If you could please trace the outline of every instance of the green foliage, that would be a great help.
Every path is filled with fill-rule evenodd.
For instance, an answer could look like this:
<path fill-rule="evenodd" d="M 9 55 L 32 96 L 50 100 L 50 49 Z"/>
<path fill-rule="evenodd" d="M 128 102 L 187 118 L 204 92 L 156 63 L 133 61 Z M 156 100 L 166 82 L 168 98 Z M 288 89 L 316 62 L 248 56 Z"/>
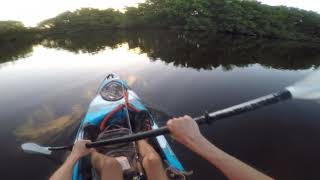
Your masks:
<path fill-rule="evenodd" d="M 71 32 L 79 31 L 83 30 L 96 29 L 106 28 L 111 29 L 123 27 L 123 17 L 124 17 L 122 13 L 113 9 L 100 10 L 91 8 L 83 8 L 72 12 L 68 11 L 61 14 L 54 18 L 46 20 L 38 24 L 39 29 L 49 29 L 54 31 Z"/>
<path fill-rule="evenodd" d="M 11 43 L 9 42 L 20 41 L 18 42 L 25 41 L 32 41 L 37 39 L 41 35 L 36 36 L 37 32 L 38 33 L 40 32 L 35 28 L 26 28 L 21 22 L 17 21 L 0 21 L 0 43 L 6 42 Z"/>
<path fill-rule="evenodd" d="M 32 52 L 32 48 L 33 44 L 38 40 L 36 39 L 41 38 L 35 34 L 39 33 L 36 29 L 26 28 L 21 22 L 17 21 L 0 21 L 0 63 L 8 61 L 16 60 L 27 56 Z"/>
<path fill-rule="evenodd" d="M 0 34 L 15 32 L 19 32 L 26 31 L 26 29 L 23 24 L 22 22 L 16 21 L 0 21 Z"/>
<path fill-rule="evenodd" d="M 169 29 L 198 30 L 226 32 L 229 33 L 268 37 L 294 39 L 320 39 L 320 15 L 316 13 L 283 6 L 273 7 L 274 6 L 263 5 L 256 1 L 236 0 L 148 0 L 137 8 L 133 9 L 127 9 L 127 13 L 140 19 L 144 20 L 144 22 L 139 21 L 138 26 L 144 25 L 146 27 L 157 27 Z M 138 11 L 138 15 L 134 13 L 131 14 L 131 10 Z M 134 18 L 131 17 L 133 21 L 129 24 L 134 24 Z"/>
<path fill-rule="evenodd" d="M 63 39 L 58 37 L 60 33 L 67 42 L 77 42 L 75 33 L 81 34 L 82 31 L 95 31 L 116 30 L 123 29 L 127 30 L 138 29 L 160 29 L 198 31 L 204 31 L 208 34 L 214 35 L 217 32 L 263 37 L 289 39 L 294 40 L 307 40 L 320 41 L 320 15 L 316 13 L 283 6 L 274 7 L 262 4 L 256 1 L 242 0 L 148 0 L 137 7 L 127 7 L 124 13 L 117 10 L 111 9 L 100 10 L 91 8 L 83 8 L 72 12 L 68 11 L 57 16 L 39 23 L 38 28 L 26 28 L 21 22 L 15 21 L 0 21 L 0 42 L 31 42 L 43 39 L 50 40 L 54 39 L 57 44 L 52 46 L 59 46 L 63 45 Z M 94 46 L 87 46 L 84 51 L 91 52 L 95 50 Z M 72 44 L 69 44 L 66 48 L 73 49 Z M 106 34 L 111 36 L 114 34 Z"/>
<path fill-rule="evenodd" d="M 39 25 L 40 30 L 46 29 L 51 32 L 55 32 L 72 33 L 76 31 L 98 29 L 138 29 L 154 28 L 184 30 L 199 31 L 207 31 L 213 33 L 218 32 L 256 36 L 300 40 L 320 40 L 320 15 L 316 13 L 283 6 L 272 6 L 264 5 L 256 1 L 242 0 L 148 0 L 144 3 L 140 3 L 138 7 L 127 7 L 125 13 L 112 9 L 101 10 L 89 8 L 80 9 L 73 12 L 68 11 L 61 14 L 54 18 L 43 21 Z"/>

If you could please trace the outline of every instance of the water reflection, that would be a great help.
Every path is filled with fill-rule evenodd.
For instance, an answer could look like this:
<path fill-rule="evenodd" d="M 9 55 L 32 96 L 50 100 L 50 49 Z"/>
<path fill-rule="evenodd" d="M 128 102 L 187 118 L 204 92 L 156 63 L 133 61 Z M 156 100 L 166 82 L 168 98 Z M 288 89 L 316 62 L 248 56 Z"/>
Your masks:
<path fill-rule="evenodd" d="M 50 34 L 45 36 L 46 38 L 40 43 L 46 47 L 60 49 L 64 49 L 76 53 L 89 53 L 94 54 L 105 49 L 107 47 L 112 48 L 116 48 L 120 44 L 125 42 L 124 34 L 122 33 L 109 31 L 105 31 L 89 32 L 87 31 L 83 32 L 82 31 L 69 34 L 62 33 L 60 34 Z"/>
<path fill-rule="evenodd" d="M 6 172 L 2 179 L 46 179 L 55 167 L 47 160 L 23 154 L 18 146 L 25 140 L 34 140 L 46 145 L 61 145 L 69 143 L 73 140 L 71 136 L 94 94 L 99 83 L 107 73 L 115 72 L 125 79 L 147 105 L 154 108 L 158 115 L 154 115 L 163 123 L 168 118 L 167 114 L 177 116 L 187 113 L 193 116 L 201 115 L 205 110 L 214 111 L 258 97 L 279 90 L 301 79 L 319 65 L 319 47 L 315 44 L 269 40 L 227 36 L 211 36 L 200 33 L 158 32 L 89 32 L 78 32 L 71 35 L 56 34 L 41 40 L 41 44 L 35 42 L 33 48 L 18 56 L 8 53 L 6 60 L 18 59 L 13 62 L 5 62 L 0 65 L 0 128 L 0 141 L 6 144 L 0 155 L 0 161 L 9 163 L 0 163 L 0 169 Z M 202 129 L 205 136 L 230 153 L 279 179 L 319 179 L 318 170 L 318 163 L 320 147 L 317 137 L 320 136 L 319 106 L 309 102 L 290 101 L 213 124 Z M 210 177 L 217 179 L 225 178 L 201 159 L 182 147 L 173 142 L 173 148 L 187 169 L 192 169 L 196 172 L 190 179 L 203 179 Z"/>
<path fill-rule="evenodd" d="M 65 136 L 61 138 L 71 137 L 72 134 L 75 133 L 74 131 L 79 123 L 79 119 L 84 115 L 85 109 L 81 104 L 72 106 L 71 114 L 67 114 L 62 116 L 57 117 L 54 113 L 55 109 L 53 109 L 47 106 L 40 108 L 33 112 L 25 122 L 21 126 L 16 129 L 15 134 L 19 139 L 31 141 L 35 141 L 39 143 L 46 143 L 55 142 L 59 136 Z"/>
<path fill-rule="evenodd" d="M 167 63 L 171 63 L 177 66 L 209 70 L 221 66 L 226 70 L 230 70 L 234 67 L 246 67 L 253 64 L 259 64 L 270 68 L 294 70 L 316 68 L 320 66 L 320 45 L 313 43 L 290 41 L 251 38 L 245 36 L 215 35 L 204 33 L 178 32 L 158 31 L 141 31 L 137 32 L 129 31 L 79 31 L 71 34 L 65 33 L 44 35 L 40 44 L 49 48 L 62 49 L 76 53 L 83 53 L 96 54 L 108 48 L 113 49 L 124 43 L 128 43 L 130 49 L 140 48 L 141 53 L 146 53 L 150 59 L 155 60 L 159 59 Z M 3 43 L 0 47 L 0 61 L 5 61 L 12 60 L 26 56 L 32 52 L 32 46 L 39 42 L 21 41 Z"/>
<path fill-rule="evenodd" d="M 3 62 L 16 60 L 22 58 L 24 58 L 28 56 L 32 53 L 33 49 L 32 46 L 33 48 L 34 43 L 30 41 L 23 40 L 19 41 L 18 40 L 14 40 L 14 41 L 7 42 L 9 41 L 1 42 L 0 40 L 0 63 L 4 63 Z"/>
<path fill-rule="evenodd" d="M 149 31 L 139 32 L 101 32 L 79 32 L 72 35 L 57 35 L 43 41 L 42 44 L 47 47 L 56 48 L 62 48 L 74 52 L 97 53 L 107 47 L 113 48 L 122 43 L 127 42 L 130 49 L 136 48 L 140 48 L 142 53 L 147 53 L 148 57 L 154 60 L 160 59 L 167 63 L 172 63 L 177 66 L 199 69 L 212 69 L 221 66 L 226 70 L 230 70 L 233 67 L 245 67 L 251 64 L 260 64 L 268 67 L 280 69 L 306 69 L 319 67 L 320 61 L 320 48 L 319 44 L 307 43 L 290 41 L 274 40 L 250 38 L 243 36 L 215 35 L 203 33 L 177 32 L 160 31 L 154 32 Z"/>

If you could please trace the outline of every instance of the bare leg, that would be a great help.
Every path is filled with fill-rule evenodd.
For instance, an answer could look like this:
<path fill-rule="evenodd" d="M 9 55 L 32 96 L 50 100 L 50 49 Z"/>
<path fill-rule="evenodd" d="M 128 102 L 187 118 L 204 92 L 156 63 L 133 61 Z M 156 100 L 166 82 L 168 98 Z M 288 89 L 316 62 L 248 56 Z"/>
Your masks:
<path fill-rule="evenodd" d="M 160 157 L 156 151 L 154 150 L 152 146 L 148 144 L 145 140 L 142 140 L 138 141 L 138 146 L 141 157 L 142 155 L 143 161 L 142 163 L 147 175 L 148 179 L 149 180 L 167 180 L 167 177 Z"/>
<path fill-rule="evenodd" d="M 98 172 L 101 178 L 101 180 L 123 180 L 123 174 L 121 166 L 115 158 L 109 157 L 104 155 L 97 152 L 93 152 L 91 157 L 91 161 L 92 165 Z"/>

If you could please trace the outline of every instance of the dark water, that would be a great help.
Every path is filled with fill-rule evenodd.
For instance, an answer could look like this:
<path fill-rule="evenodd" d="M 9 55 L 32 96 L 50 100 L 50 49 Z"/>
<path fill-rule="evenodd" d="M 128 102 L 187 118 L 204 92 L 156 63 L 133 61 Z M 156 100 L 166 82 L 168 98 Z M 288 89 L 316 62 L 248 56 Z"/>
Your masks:
<path fill-rule="evenodd" d="M 176 116 L 184 115 L 199 116 L 206 110 L 214 111 L 279 90 L 301 79 L 320 66 L 320 44 L 260 39 L 198 33 L 160 32 L 89 32 L 77 32 L 67 35 L 58 34 L 32 42 L 14 40 L 10 42 L 0 42 L 0 140 L 1 144 L 0 165 L 1 179 L 46 179 L 57 167 L 57 161 L 43 157 L 27 155 L 21 152 L 20 143 L 30 140 L 47 145 L 60 145 L 72 141 L 72 136 L 99 83 L 107 73 L 114 72 L 122 76 L 150 107 L 166 114 Z M 227 152 L 278 179 L 319 179 L 320 145 L 320 105 L 314 102 L 293 100 L 220 121 L 208 126 L 202 127 L 202 131 L 208 139 Z M 174 149 L 186 168 L 195 172 L 189 179 L 225 179 L 215 168 L 182 146 L 172 142 Z"/>

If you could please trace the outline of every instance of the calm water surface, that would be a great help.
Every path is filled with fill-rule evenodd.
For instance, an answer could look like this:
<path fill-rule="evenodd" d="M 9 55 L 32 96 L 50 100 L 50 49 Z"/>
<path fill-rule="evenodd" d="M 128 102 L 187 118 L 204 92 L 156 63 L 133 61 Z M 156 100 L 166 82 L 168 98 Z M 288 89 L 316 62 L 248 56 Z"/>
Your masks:
<path fill-rule="evenodd" d="M 173 116 L 188 114 L 192 116 L 200 116 L 205 110 L 214 111 L 279 90 L 303 78 L 318 67 L 320 63 L 320 45 L 291 42 L 274 41 L 224 36 L 210 36 L 203 34 L 156 32 L 134 33 L 103 33 L 86 33 L 66 37 L 58 35 L 33 44 L 23 44 L 23 42 L 13 42 L 0 45 L 0 129 L 1 152 L 0 157 L 0 173 L 3 179 L 46 179 L 57 167 L 59 156 L 51 158 L 27 155 L 20 150 L 20 144 L 29 140 L 48 145 L 61 145 L 71 141 L 76 128 L 90 101 L 94 96 L 97 86 L 107 73 L 114 72 L 124 78 L 149 107 L 163 113 Z M 227 152 L 278 179 L 319 179 L 320 145 L 320 105 L 314 102 L 293 100 L 214 123 L 209 126 L 202 127 L 202 131 L 208 139 Z M 173 147 L 186 169 L 195 171 L 189 179 L 225 179 L 215 168 L 185 148 L 172 141 Z"/>

